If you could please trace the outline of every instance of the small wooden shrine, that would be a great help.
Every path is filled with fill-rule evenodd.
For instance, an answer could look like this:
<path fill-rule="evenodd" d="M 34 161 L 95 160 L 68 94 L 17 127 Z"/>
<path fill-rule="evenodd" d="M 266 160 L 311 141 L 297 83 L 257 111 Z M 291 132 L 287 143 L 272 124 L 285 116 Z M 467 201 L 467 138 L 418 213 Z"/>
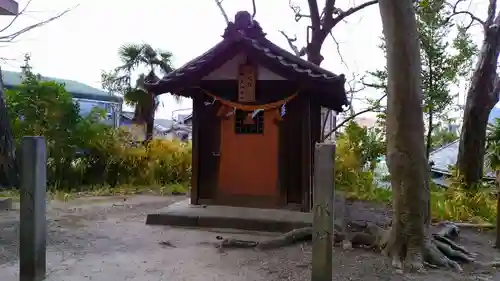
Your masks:
<path fill-rule="evenodd" d="M 234 23 L 230 23 L 225 30 L 222 41 L 203 54 L 159 80 L 146 82 L 147 90 L 157 94 L 172 93 L 193 99 L 193 156 L 191 204 L 208 204 L 268 208 L 287 208 L 308 212 L 311 206 L 314 143 L 320 141 L 321 119 L 321 106 L 340 112 L 347 101 L 344 87 L 345 79 L 343 75 L 336 75 L 302 59 L 288 52 L 269 41 L 257 21 L 253 20 L 248 12 L 243 11 L 236 14 Z"/>

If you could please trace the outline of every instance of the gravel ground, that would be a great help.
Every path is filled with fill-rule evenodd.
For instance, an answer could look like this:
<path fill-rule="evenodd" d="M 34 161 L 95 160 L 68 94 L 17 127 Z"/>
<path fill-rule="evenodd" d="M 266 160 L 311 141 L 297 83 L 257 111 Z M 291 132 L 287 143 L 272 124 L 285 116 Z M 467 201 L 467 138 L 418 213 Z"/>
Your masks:
<path fill-rule="evenodd" d="M 152 281 L 164 280 L 173 281 L 187 280 L 192 281 L 237 281 L 310 280 L 311 244 L 305 243 L 271 251 L 262 252 L 242 249 L 219 251 L 213 245 L 216 235 L 255 240 L 266 239 L 276 234 L 228 230 L 186 229 L 144 225 L 147 213 L 184 198 L 173 197 L 135 196 L 125 201 L 121 198 L 93 198 L 79 199 L 68 203 L 52 202 L 49 207 L 48 272 L 47 280 L 68 281 L 92 280 L 97 281 L 121 280 Z M 365 250 L 357 249 L 350 251 L 334 249 L 333 280 L 366 280 L 370 281 L 403 280 L 441 280 L 445 281 L 460 280 L 500 280 L 500 273 L 482 268 L 465 267 L 465 273 L 460 275 L 449 271 L 432 270 L 416 275 L 397 275 L 381 255 Z M 18 280 L 17 248 L 18 224 L 18 211 L 0 212 L 0 276 L 2 281 Z M 487 261 L 496 257 L 491 247 L 492 234 L 463 231 L 459 242 L 472 251 L 480 254 L 480 259 Z M 353 220 L 385 222 L 390 214 L 385 208 L 364 202 L 348 202 L 349 214 Z"/>

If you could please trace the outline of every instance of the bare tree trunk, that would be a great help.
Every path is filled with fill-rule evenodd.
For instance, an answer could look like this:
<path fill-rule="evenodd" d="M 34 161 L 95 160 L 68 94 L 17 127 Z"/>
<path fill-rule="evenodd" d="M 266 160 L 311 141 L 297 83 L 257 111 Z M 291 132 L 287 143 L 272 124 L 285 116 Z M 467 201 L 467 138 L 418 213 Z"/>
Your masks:
<path fill-rule="evenodd" d="M 154 134 L 154 116 L 152 120 L 151 119 L 147 120 L 145 128 L 145 143 L 149 143 L 153 138 Z"/>
<path fill-rule="evenodd" d="M 475 72 L 473 73 L 471 85 L 468 91 L 467 96 L 459 145 L 459 152 L 457 162 L 457 166 L 459 173 L 463 178 L 468 188 L 471 188 L 482 179 L 486 139 L 486 131 L 489 113 L 498 100 L 498 92 L 495 91 L 495 83 L 497 63 L 500 49 L 500 14 L 493 20 L 496 9 L 496 0 L 490 0 L 488 14 L 488 19 L 485 23 L 485 34 L 481 50 Z"/>
<path fill-rule="evenodd" d="M 431 150 L 432 150 L 432 140 L 433 122 L 433 114 L 432 109 L 430 109 L 428 115 L 428 131 L 426 137 L 426 155 L 427 159 L 429 158 Z"/>
<path fill-rule="evenodd" d="M 423 259 L 422 252 L 425 240 L 424 209 L 427 205 L 425 193 L 426 161 L 423 135 L 424 131 L 422 104 L 421 79 L 421 65 L 419 51 L 419 44 L 415 14 L 411 0 L 380 0 L 379 4 L 387 50 L 388 86 L 387 119 L 387 143 L 389 168 L 393 193 L 393 206 L 394 212 L 391 230 L 385 253 L 392 257 L 394 266 L 402 269 L 402 260 L 412 267 L 420 269 L 423 265 Z"/>
<path fill-rule="evenodd" d="M 1 69 L 0 72 L 0 185 L 11 187 L 17 186 L 17 167 L 15 159 L 15 144 L 11 129 L 10 121 L 8 116 L 7 107 L 3 96 L 4 94 L 4 90 L 3 81 L 1 77 Z"/>

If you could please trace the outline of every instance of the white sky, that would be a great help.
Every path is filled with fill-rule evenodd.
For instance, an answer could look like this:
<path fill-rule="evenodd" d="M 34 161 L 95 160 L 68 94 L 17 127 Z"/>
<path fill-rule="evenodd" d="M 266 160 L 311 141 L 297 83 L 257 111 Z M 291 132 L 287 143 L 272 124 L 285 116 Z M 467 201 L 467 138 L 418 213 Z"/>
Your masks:
<path fill-rule="evenodd" d="M 33 0 L 28 13 L 20 18 L 9 30 L 1 33 L 3 35 L 51 16 L 58 12 L 80 3 L 79 7 L 62 18 L 18 38 L 16 43 L 0 45 L 3 58 L 10 59 L 1 63 L 4 70 L 19 70 L 25 53 L 31 53 L 31 63 L 35 71 L 43 75 L 76 80 L 100 88 L 100 70 L 110 70 L 119 65 L 117 50 L 123 43 L 146 42 L 155 47 L 171 51 L 174 55 L 174 65 L 178 67 L 212 47 L 220 40 L 226 24 L 213 0 L 79 0 Z M 333 41 L 329 38 L 323 48 L 324 62 L 321 66 L 336 73 L 345 73 L 347 77 L 352 77 L 352 72 L 362 76 L 366 71 L 382 68 L 386 62 L 380 49 L 381 23 L 377 4 L 348 18 L 347 23 L 341 23 L 333 31 L 340 45 L 341 54 L 348 67 L 342 64 Z M 257 18 L 270 40 L 289 50 L 286 40 L 278 31 L 284 29 L 290 36 L 297 35 L 299 44 L 306 41 L 306 26 L 310 23 L 306 17 L 299 23 L 295 22 L 287 0 L 257 0 Z M 159 109 L 157 118 L 171 118 L 173 110 L 191 108 L 191 100 L 187 99 L 177 104 L 166 93 L 162 98 L 163 108 Z M 239 10 L 252 10 L 251 0 L 225 0 L 223 4 L 230 18 Z M 481 16 L 485 14 L 485 0 L 474 0 L 474 6 L 469 8 Z M 360 0 L 337 1 L 345 9 L 364 2 Z M 13 17 L 1 17 L 0 26 L 4 26 Z M 306 0 L 293 1 L 303 6 L 303 11 L 307 14 Z M 480 30 L 476 29 L 475 40 L 479 42 L 481 38 Z M 377 93 L 365 91 L 361 96 L 374 95 Z M 19 0 L 22 8 L 27 1 Z M 320 8 L 324 2 L 319 0 Z"/>

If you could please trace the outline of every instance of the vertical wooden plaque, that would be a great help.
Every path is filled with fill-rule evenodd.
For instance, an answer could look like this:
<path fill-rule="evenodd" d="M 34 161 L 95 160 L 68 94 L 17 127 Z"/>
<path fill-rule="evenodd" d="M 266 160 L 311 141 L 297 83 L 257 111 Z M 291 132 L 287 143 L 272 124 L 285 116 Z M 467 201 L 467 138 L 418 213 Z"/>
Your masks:
<path fill-rule="evenodd" d="M 255 65 L 247 64 L 243 64 L 239 66 L 238 85 L 238 102 L 255 102 L 255 92 L 256 84 L 257 68 Z"/>

